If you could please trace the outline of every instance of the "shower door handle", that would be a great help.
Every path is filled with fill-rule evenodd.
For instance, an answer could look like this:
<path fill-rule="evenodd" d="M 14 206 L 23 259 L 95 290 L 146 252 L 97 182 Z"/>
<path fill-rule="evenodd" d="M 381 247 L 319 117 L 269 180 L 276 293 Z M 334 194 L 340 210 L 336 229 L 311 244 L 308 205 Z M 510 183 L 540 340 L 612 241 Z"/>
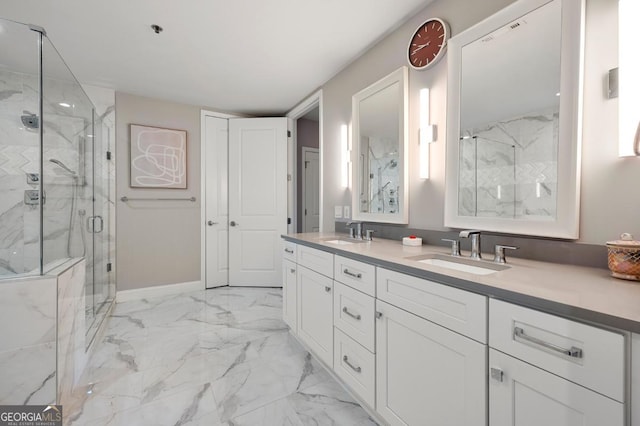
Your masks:
<path fill-rule="evenodd" d="M 104 227 L 104 221 L 102 217 L 100 216 L 91 216 L 86 219 L 87 232 L 97 234 L 95 233 L 100 233 L 103 231 Z M 99 225 L 99 229 L 96 230 L 96 220 L 98 220 Z"/>
<path fill-rule="evenodd" d="M 94 233 L 100 233 L 103 231 L 104 227 L 104 221 L 102 217 L 103 216 L 95 216 L 94 219 L 94 224 L 93 229 L 94 227 Z M 98 219 L 100 225 L 99 230 L 96 231 L 95 220 L 96 219 Z"/>

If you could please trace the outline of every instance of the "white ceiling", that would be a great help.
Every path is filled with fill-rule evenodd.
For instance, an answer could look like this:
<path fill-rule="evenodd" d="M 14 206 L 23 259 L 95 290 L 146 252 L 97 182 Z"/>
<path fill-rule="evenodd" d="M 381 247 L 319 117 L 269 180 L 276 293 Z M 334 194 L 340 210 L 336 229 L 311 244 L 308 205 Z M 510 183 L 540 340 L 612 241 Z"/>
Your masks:
<path fill-rule="evenodd" d="M 78 79 L 83 83 L 113 88 L 118 91 L 210 107 L 225 111 L 262 115 L 284 113 L 323 84 L 357 57 L 428 4 L 432 0 L 225 0 L 21 0 L 1 2 L 0 17 L 45 27 L 49 37 Z M 165 30 L 158 36 L 150 28 L 151 23 L 161 25 Z"/>

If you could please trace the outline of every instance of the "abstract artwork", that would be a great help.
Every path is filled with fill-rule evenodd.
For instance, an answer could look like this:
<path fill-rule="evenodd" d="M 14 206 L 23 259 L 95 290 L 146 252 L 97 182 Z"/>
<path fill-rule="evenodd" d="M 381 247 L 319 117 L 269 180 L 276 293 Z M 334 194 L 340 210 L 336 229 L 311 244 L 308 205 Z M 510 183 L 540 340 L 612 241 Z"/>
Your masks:
<path fill-rule="evenodd" d="M 131 181 L 130 186 L 136 188 L 162 188 L 187 189 L 187 172 L 186 167 L 187 145 L 187 132 L 183 130 L 177 130 L 131 124 L 130 128 L 131 164 L 130 175 Z"/>

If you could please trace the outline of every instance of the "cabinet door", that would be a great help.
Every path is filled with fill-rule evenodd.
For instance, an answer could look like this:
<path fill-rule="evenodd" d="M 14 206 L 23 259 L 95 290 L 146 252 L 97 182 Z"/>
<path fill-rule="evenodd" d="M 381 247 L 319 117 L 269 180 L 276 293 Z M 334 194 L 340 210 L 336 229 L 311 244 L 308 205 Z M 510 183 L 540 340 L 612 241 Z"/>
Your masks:
<path fill-rule="evenodd" d="M 486 346 L 440 326 L 385 303 L 377 300 L 376 308 L 378 318 L 376 328 L 376 343 L 377 365 L 376 373 L 377 412 L 392 425 L 485 426 L 487 420 Z"/>
<path fill-rule="evenodd" d="M 333 280 L 325 276 L 299 265 L 297 265 L 297 314 L 298 336 L 317 356 L 329 366 L 333 367 Z"/>
<path fill-rule="evenodd" d="M 290 328 L 293 333 L 297 334 L 297 293 L 296 270 L 297 266 L 294 262 L 284 259 L 283 264 L 283 319 Z"/>
<path fill-rule="evenodd" d="M 624 426 L 624 413 L 623 404 L 512 357 L 490 348 L 489 417 L 491 426 L 538 426 L 542 425 L 565 426 Z"/>

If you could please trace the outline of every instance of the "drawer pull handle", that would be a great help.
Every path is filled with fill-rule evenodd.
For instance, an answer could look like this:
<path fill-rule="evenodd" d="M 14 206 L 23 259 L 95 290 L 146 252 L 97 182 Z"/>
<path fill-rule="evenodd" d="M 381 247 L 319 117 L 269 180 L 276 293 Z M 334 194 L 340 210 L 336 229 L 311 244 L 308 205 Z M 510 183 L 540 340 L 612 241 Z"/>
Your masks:
<path fill-rule="evenodd" d="M 343 273 L 347 275 L 357 279 L 361 279 L 362 278 L 362 274 L 360 273 L 354 273 L 350 271 L 346 268 L 343 271 Z"/>
<path fill-rule="evenodd" d="M 296 271 L 296 269 L 292 268 L 291 267 L 290 271 L 293 275 Z"/>
<path fill-rule="evenodd" d="M 503 382 L 504 380 L 504 372 L 500 369 L 491 367 L 490 370 L 490 377 L 495 380 L 499 382 Z"/>
<path fill-rule="evenodd" d="M 292 254 L 295 252 L 293 250 L 286 248 L 283 250 L 287 253 Z"/>
<path fill-rule="evenodd" d="M 327 286 L 325 286 L 325 291 L 327 292 L 331 292 L 331 287 Z"/>
<path fill-rule="evenodd" d="M 514 327 L 514 338 L 516 337 L 534 344 L 541 346 L 545 348 L 562 354 L 574 358 L 583 358 L 583 350 L 574 346 L 568 349 L 553 344 L 534 337 L 527 335 L 523 329 L 519 327 Z"/>
<path fill-rule="evenodd" d="M 344 363 L 346 364 L 357 373 L 361 373 L 361 367 L 357 366 L 355 366 L 349 362 L 347 355 L 344 355 L 343 358 Z"/>
<path fill-rule="evenodd" d="M 361 320 L 361 315 L 359 314 L 354 314 L 350 312 L 349 311 L 347 307 L 343 307 L 342 311 L 349 316 L 355 319 L 356 320 Z"/>
<path fill-rule="evenodd" d="M 383 313 L 378 311 L 377 311 L 375 315 L 377 319 L 381 319 L 383 315 Z"/>

